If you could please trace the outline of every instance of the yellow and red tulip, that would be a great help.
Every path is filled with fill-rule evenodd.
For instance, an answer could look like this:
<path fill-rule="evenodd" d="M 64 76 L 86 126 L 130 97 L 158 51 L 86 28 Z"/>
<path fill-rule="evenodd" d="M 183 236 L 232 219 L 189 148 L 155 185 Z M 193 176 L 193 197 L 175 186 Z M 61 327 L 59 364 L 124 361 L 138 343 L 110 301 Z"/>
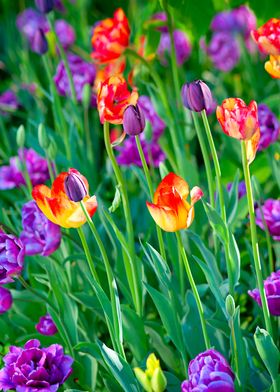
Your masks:
<path fill-rule="evenodd" d="M 270 54 L 276 56 L 280 55 L 280 19 L 273 18 L 268 20 L 265 24 L 258 29 L 251 32 L 252 37 L 258 45 L 260 51 L 266 54 Z"/>
<path fill-rule="evenodd" d="M 97 101 L 97 105 L 101 122 L 102 124 L 106 121 L 115 124 L 122 124 L 123 120 L 123 115 L 124 111 L 128 105 L 136 105 L 138 98 L 138 94 L 136 90 L 129 92 L 125 79 L 120 75 L 116 75 L 110 77 L 101 83 L 98 94 Z"/>
<path fill-rule="evenodd" d="M 270 54 L 270 59 L 265 64 L 265 69 L 273 78 L 280 79 L 280 55 L 275 55 L 277 56 L 271 55 Z"/>
<path fill-rule="evenodd" d="M 33 188 L 32 196 L 40 209 L 49 220 L 58 225 L 65 228 L 77 228 L 83 225 L 87 221 L 79 203 L 74 202 L 69 199 L 65 191 L 65 180 L 70 173 L 72 173 L 79 176 L 83 182 L 87 191 L 89 188 L 86 178 L 80 174 L 76 169 L 69 169 L 69 172 L 64 172 L 60 173 L 53 183 L 51 189 L 45 185 L 38 185 Z M 88 194 L 84 197 L 83 201 L 90 216 L 93 216 L 97 208 L 97 201 L 95 196 L 90 197 Z"/>
<path fill-rule="evenodd" d="M 173 173 L 169 173 L 160 183 L 154 195 L 153 203 L 147 202 L 147 206 L 150 213 L 157 225 L 167 232 L 173 232 L 190 227 L 191 224 L 194 218 L 194 205 L 203 195 L 203 191 L 198 187 L 194 187 L 189 193 L 189 186 L 187 182 L 180 177 Z M 186 200 L 189 194 L 190 192 L 191 199 L 190 203 Z"/>
<path fill-rule="evenodd" d="M 107 63 L 120 57 L 126 48 L 129 44 L 130 30 L 128 21 L 124 12 L 120 7 L 114 13 L 113 18 L 107 18 L 97 23 L 97 24 L 93 31 L 92 42 L 93 51 L 91 55 L 94 60 L 98 63 Z"/>

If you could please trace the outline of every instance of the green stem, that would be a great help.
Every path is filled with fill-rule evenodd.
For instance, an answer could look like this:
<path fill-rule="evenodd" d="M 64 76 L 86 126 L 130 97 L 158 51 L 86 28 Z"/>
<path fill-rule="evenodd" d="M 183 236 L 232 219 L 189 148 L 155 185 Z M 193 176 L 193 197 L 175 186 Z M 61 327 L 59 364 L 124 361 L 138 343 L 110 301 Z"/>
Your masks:
<path fill-rule="evenodd" d="M 81 227 L 80 226 L 77 230 L 81 241 L 83 246 L 88 263 L 91 273 L 95 281 L 96 280 L 99 284 L 99 278 L 96 271 L 94 264 L 85 236 L 83 231 Z"/>
<path fill-rule="evenodd" d="M 153 187 L 151 177 L 145 157 L 142 147 L 141 142 L 139 135 L 135 135 L 137 136 L 135 137 L 138 150 L 141 161 L 145 175 L 149 190 L 151 199 L 152 201 L 154 192 L 153 191 Z M 165 262 L 167 260 L 166 258 L 166 254 L 164 246 L 163 238 L 161 229 L 156 225 L 157 234 L 160 250 L 160 252 Z"/>
<path fill-rule="evenodd" d="M 254 204 L 252 188 L 250 176 L 250 172 L 249 165 L 247 158 L 246 147 L 245 141 L 241 141 L 242 161 L 247 194 L 247 199 L 250 219 L 251 239 L 255 271 L 257 279 L 257 283 L 260 294 L 262 306 L 266 329 L 272 337 L 272 328 L 270 316 L 264 286 L 262 274 L 262 270 L 259 252 L 258 245 L 255 218 Z"/>
<path fill-rule="evenodd" d="M 91 218 L 88 213 L 83 201 L 81 201 L 80 204 L 88 224 L 95 239 L 99 248 L 105 267 L 107 276 L 110 295 L 113 317 L 113 319 L 115 334 L 117 337 L 118 350 L 120 355 L 125 359 L 125 353 L 123 348 L 122 339 L 122 334 L 120 334 L 120 329 L 123 326 L 118 324 L 122 322 L 120 321 L 118 315 L 117 304 L 115 292 L 116 288 L 116 283 L 106 251 L 102 241 L 96 228 Z"/>
<path fill-rule="evenodd" d="M 132 282 L 130 282 L 130 287 L 135 287 L 131 292 L 137 314 L 142 316 L 142 291 L 140 285 L 140 280 L 138 276 L 138 267 L 136 264 L 136 258 L 134 244 L 134 232 L 131 214 L 130 211 L 127 192 L 123 176 L 115 158 L 110 139 L 109 123 L 105 121 L 104 124 L 104 138 L 106 150 L 110 160 L 117 180 L 121 195 L 123 208 L 124 212 L 128 237 L 129 246 L 131 257 L 132 262 L 135 263 L 132 269 L 129 265 L 128 275 L 128 279 L 132 278 Z"/>
<path fill-rule="evenodd" d="M 227 220 L 225 204 L 222 184 L 221 177 L 221 171 L 218 158 L 217 153 L 212 135 L 209 124 L 206 112 L 204 109 L 201 113 L 210 149 L 213 160 L 215 170 L 218 189 L 221 216 L 227 228 Z M 229 292 L 234 298 L 234 279 L 231 265 L 230 254 L 229 243 L 228 239 L 225 243 L 225 256 L 227 268 L 228 277 L 229 281 Z"/>
<path fill-rule="evenodd" d="M 231 317 L 229 321 L 229 325 L 231 330 L 232 342 L 232 354 L 234 358 L 235 368 L 235 373 L 237 377 L 238 384 L 240 385 L 240 375 L 239 377 L 240 372 L 238 360 L 237 342 L 236 339 L 234 327 L 234 323 L 232 317 Z"/>
<path fill-rule="evenodd" d="M 180 249 L 183 260 L 188 278 L 191 286 L 192 291 L 194 295 L 199 314 L 202 330 L 206 349 L 210 349 L 210 342 L 206 326 L 206 320 L 205 322 L 204 312 L 200 298 L 198 292 L 195 282 L 193 278 L 189 263 L 182 240 L 180 232 L 176 232 L 176 233 L 178 244 L 179 249 Z"/>

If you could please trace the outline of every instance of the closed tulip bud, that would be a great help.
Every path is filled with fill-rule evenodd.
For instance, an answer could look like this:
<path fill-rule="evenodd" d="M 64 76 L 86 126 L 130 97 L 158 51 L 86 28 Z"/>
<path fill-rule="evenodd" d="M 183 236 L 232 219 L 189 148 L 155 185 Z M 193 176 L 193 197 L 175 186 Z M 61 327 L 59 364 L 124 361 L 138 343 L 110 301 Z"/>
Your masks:
<path fill-rule="evenodd" d="M 234 298 L 230 295 L 229 294 L 226 298 L 226 310 L 229 316 L 232 317 L 233 317 L 235 310 L 235 303 Z"/>
<path fill-rule="evenodd" d="M 66 177 L 64 183 L 65 190 L 66 194 L 71 201 L 78 202 L 82 201 L 87 194 L 88 194 L 86 186 L 83 180 L 80 175 L 70 171 Z"/>
<path fill-rule="evenodd" d="M 38 29 L 35 33 L 34 35 L 33 42 L 33 50 L 35 53 L 43 55 L 44 54 L 48 51 L 48 43 L 44 33 L 42 29 Z"/>
<path fill-rule="evenodd" d="M 86 83 L 83 88 L 82 93 L 82 102 L 84 109 L 85 109 L 89 108 L 91 101 L 92 92 L 92 88 L 90 84 L 88 83 Z"/>
<path fill-rule="evenodd" d="M 145 127 L 145 119 L 144 114 L 141 108 L 136 104 L 137 105 L 130 105 L 125 109 L 123 119 L 123 126 L 124 130 L 127 134 L 131 136 L 135 136 L 143 132 Z"/>
<path fill-rule="evenodd" d="M 23 125 L 20 125 L 20 126 L 17 131 L 16 140 L 17 144 L 19 148 L 23 148 L 25 143 L 25 129 Z"/>
<path fill-rule="evenodd" d="M 38 138 L 40 146 L 44 149 L 47 149 L 49 146 L 50 142 L 48 137 L 46 131 L 44 124 L 39 124 L 38 131 Z"/>
<path fill-rule="evenodd" d="M 197 80 L 190 83 L 187 83 L 183 85 L 181 92 L 183 103 L 185 107 L 192 111 L 199 112 L 203 110 L 209 110 L 213 105 L 213 98 L 210 90 L 208 86 L 201 80 Z"/>
<path fill-rule="evenodd" d="M 160 368 L 156 368 L 152 377 L 151 382 L 152 390 L 155 392 L 163 392 L 165 389 L 167 385 L 167 381 L 165 376 L 161 368 L 159 367 Z"/>
<path fill-rule="evenodd" d="M 53 10 L 54 5 L 54 1 L 52 0 L 35 0 L 35 3 L 38 10 L 43 13 L 48 13 Z"/>

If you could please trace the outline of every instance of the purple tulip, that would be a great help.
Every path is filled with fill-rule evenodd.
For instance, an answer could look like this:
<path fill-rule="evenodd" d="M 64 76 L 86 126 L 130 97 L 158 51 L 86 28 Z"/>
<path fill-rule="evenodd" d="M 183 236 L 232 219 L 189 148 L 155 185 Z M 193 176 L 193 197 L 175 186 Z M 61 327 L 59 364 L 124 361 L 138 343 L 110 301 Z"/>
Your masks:
<path fill-rule="evenodd" d="M 11 111 L 15 111 L 19 106 L 19 104 L 17 98 L 15 94 L 12 90 L 7 90 L 1 94 L 0 97 L 0 115 L 3 116 L 7 116 Z"/>
<path fill-rule="evenodd" d="M 167 21 L 167 17 L 165 13 L 166 12 L 159 12 L 155 14 L 154 14 L 151 19 L 157 21 L 163 22 L 163 26 L 160 26 L 156 28 L 157 30 L 162 32 L 163 33 L 168 33 Z"/>
<path fill-rule="evenodd" d="M 184 381 L 181 386 L 181 392 L 201 392 L 203 391 L 208 392 L 234 392 L 234 374 L 225 358 L 220 353 L 213 349 L 209 349 L 195 357 L 189 364 L 188 371 L 189 380 Z"/>
<path fill-rule="evenodd" d="M 208 110 L 212 107 L 213 103 L 212 93 L 207 84 L 200 80 L 197 80 L 190 83 L 187 83 L 183 85 L 181 93 L 184 106 L 192 111 L 199 112 L 203 110 Z"/>
<path fill-rule="evenodd" d="M 61 20 L 57 20 L 55 23 L 55 31 L 62 46 L 66 51 L 70 46 L 74 44 L 76 37 L 75 32 L 72 26 L 64 20 L 62 18 Z"/>
<path fill-rule="evenodd" d="M 245 196 L 247 192 L 246 187 L 245 181 L 240 181 L 238 185 L 238 199 L 240 199 Z M 231 189 L 233 184 L 232 183 L 228 183 L 230 184 L 227 184 L 227 189 L 229 193 Z"/>
<path fill-rule="evenodd" d="M 12 296 L 9 290 L 5 288 L 0 286 L 0 314 L 2 314 L 6 312 L 11 308 L 13 300 L 12 301 Z"/>
<path fill-rule="evenodd" d="M 20 162 L 25 161 L 26 166 L 31 182 L 33 186 L 40 184 L 42 184 L 49 179 L 49 173 L 48 168 L 47 161 L 30 148 L 31 149 L 19 149 L 19 156 L 10 158 L 9 165 L 0 167 L 0 190 L 13 189 L 25 184 L 25 180 L 21 171 L 21 166 Z"/>
<path fill-rule="evenodd" d="M 53 0 L 35 0 L 35 3 L 38 10 L 43 13 L 48 13 L 53 10 L 54 4 Z"/>
<path fill-rule="evenodd" d="M 71 73 L 72 73 L 77 100 L 82 103 L 83 89 L 84 85 L 87 84 L 93 86 L 96 74 L 96 70 L 95 66 L 91 63 L 86 62 L 78 56 L 71 53 L 72 54 L 68 54 L 68 60 Z M 66 71 L 63 62 L 61 61 L 58 66 L 54 78 L 55 83 L 59 94 L 63 96 L 71 96 L 70 86 Z M 91 105 L 95 107 L 96 99 L 93 93 L 91 101 Z"/>
<path fill-rule="evenodd" d="M 50 392 L 56 392 L 61 384 L 62 385 L 72 372 L 72 368 L 73 360 L 70 356 L 64 355 L 63 347 L 57 344 L 54 344 L 46 348 L 40 348 L 40 341 L 35 339 L 27 342 L 23 348 L 15 346 L 11 346 L 8 354 L 3 359 L 5 366 L 0 372 L 0 389 L 6 391 L 11 390 L 15 390 L 19 392 L 37 392 L 41 391 Z"/>
<path fill-rule="evenodd" d="M 138 135 L 144 131 L 146 123 L 145 120 L 145 116 L 140 106 L 136 104 L 134 107 L 134 105 L 130 105 L 125 109 L 123 117 L 123 128 L 126 133 L 131 136 L 135 136 Z"/>
<path fill-rule="evenodd" d="M 3 284 L 13 282 L 13 276 L 17 276 L 21 274 L 23 268 L 24 262 L 24 257 L 25 253 L 23 244 L 20 239 L 11 234 L 7 234 L 0 230 L 0 284 Z"/>
<path fill-rule="evenodd" d="M 61 240 L 61 230 L 59 226 L 55 224 L 48 220 L 38 207 L 35 201 L 32 200 L 23 205 L 22 212 L 22 222 L 23 230 L 21 234 L 20 233 L 20 238 L 25 247 L 25 253 L 28 255 L 32 255 L 39 254 L 43 256 L 47 256 L 51 254 L 56 251 L 60 244 Z"/>
<path fill-rule="evenodd" d="M 44 33 L 42 29 L 38 29 L 35 33 L 34 35 L 33 42 L 33 51 L 38 54 L 42 55 L 48 52 L 48 43 Z"/>
<path fill-rule="evenodd" d="M 270 234 L 273 238 L 276 241 L 280 241 L 280 200 L 268 199 L 267 199 L 262 207 L 263 216 L 267 226 Z M 256 222 L 259 227 L 264 230 L 264 228 L 262 216 L 260 208 L 256 208 Z"/>
<path fill-rule="evenodd" d="M 158 140 L 162 134 L 166 126 L 164 122 L 157 113 L 152 103 L 152 102 L 148 96 L 142 96 L 144 95 L 140 96 L 137 103 L 144 113 L 145 117 L 146 120 L 150 122 L 152 129 L 152 140 L 154 141 L 158 141 Z"/>
<path fill-rule="evenodd" d="M 56 334 L 58 331 L 50 315 L 49 314 L 45 314 L 47 315 L 40 317 L 38 324 L 37 323 L 35 327 L 38 332 L 43 335 L 50 336 Z"/>
<path fill-rule="evenodd" d="M 280 316 L 280 270 L 277 270 L 279 271 L 273 272 L 265 281 L 264 279 L 264 284 L 265 292 L 268 304 L 269 311 L 271 315 L 276 316 Z M 263 306 L 262 305 L 259 289 L 255 289 L 251 291 L 248 291 L 248 294 L 257 302 L 259 306 Z"/>
<path fill-rule="evenodd" d="M 45 33 L 49 31 L 49 26 L 46 17 L 42 14 L 31 8 L 26 8 L 22 13 L 18 15 L 16 23 L 18 29 L 25 37 L 27 39 L 32 50 L 34 50 L 34 37 L 37 30 L 40 29 Z"/>
<path fill-rule="evenodd" d="M 262 150 L 266 148 L 277 140 L 280 132 L 280 124 L 275 114 L 271 111 L 267 105 L 263 104 L 258 104 L 258 117 L 260 128 L 260 139 L 258 149 Z"/>
<path fill-rule="evenodd" d="M 68 197 L 71 201 L 78 202 L 82 201 L 84 198 L 88 193 L 86 186 L 81 176 L 73 172 L 70 172 L 65 178 L 64 185 L 65 191 Z"/>
<path fill-rule="evenodd" d="M 177 63 L 180 67 L 185 61 L 187 61 L 190 56 L 191 52 L 191 45 L 187 36 L 183 31 L 178 30 L 174 30 L 173 34 L 176 56 Z M 166 54 L 170 55 L 171 51 L 171 42 L 169 33 L 162 33 L 161 36 L 158 48 L 157 49 L 157 53 L 162 64 L 162 65 L 167 66 L 168 62 L 167 61 Z"/>

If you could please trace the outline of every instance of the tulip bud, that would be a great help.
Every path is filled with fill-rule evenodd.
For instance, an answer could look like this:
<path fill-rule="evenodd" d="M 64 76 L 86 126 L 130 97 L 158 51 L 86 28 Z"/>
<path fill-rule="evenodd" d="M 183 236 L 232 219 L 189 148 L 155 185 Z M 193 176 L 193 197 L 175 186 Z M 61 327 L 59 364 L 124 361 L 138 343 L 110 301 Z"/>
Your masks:
<path fill-rule="evenodd" d="M 88 107 L 90 106 L 92 91 L 91 93 L 92 88 L 90 84 L 88 83 L 86 83 L 83 88 L 82 93 L 82 102 L 84 109 L 90 108 Z"/>
<path fill-rule="evenodd" d="M 5 288 L 0 286 L 0 314 L 2 314 L 6 312 L 11 308 L 13 300 L 12 301 L 12 296 L 9 290 Z"/>
<path fill-rule="evenodd" d="M 35 0 L 35 3 L 38 10 L 43 13 L 48 13 L 53 10 L 54 5 L 54 1 L 52 0 Z"/>
<path fill-rule="evenodd" d="M 25 143 L 25 129 L 23 125 L 20 125 L 20 126 L 17 131 L 16 137 L 16 141 L 19 148 L 23 148 Z"/>
<path fill-rule="evenodd" d="M 208 86 L 201 80 L 197 80 L 190 83 L 187 83 L 183 85 L 181 92 L 183 103 L 185 107 L 192 111 L 199 112 L 203 110 L 208 110 L 212 107 L 213 103 L 213 98 L 210 90 Z"/>
<path fill-rule="evenodd" d="M 50 142 L 48 137 L 46 131 L 44 124 L 40 123 L 38 129 L 38 138 L 40 146 L 44 149 L 47 149 L 49 146 Z"/>
<path fill-rule="evenodd" d="M 145 127 L 145 119 L 144 114 L 141 108 L 136 104 L 134 107 L 134 105 L 130 105 L 125 109 L 123 117 L 123 126 L 124 130 L 127 134 L 131 136 L 135 136 L 143 132 Z"/>
<path fill-rule="evenodd" d="M 226 310 L 229 316 L 229 317 L 233 317 L 234 316 L 235 308 L 235 303 L 234 298 L 230 295 L 229 294 L 226 298 Z"/>
<path fill-rule="evenodd" d="M 78 202 L 82 201 L 87 194 L 88 194 L 87 189 L 83 180 L 80 175 L 77 174 L 70 171 L 64 182 L 65 191 L 68 197 L 71 201 Z"/>
<path fill-rule="evenodd" d="M 33 50 L 34 52 L 42 55 L 46 53 L 48 50 L 48 43 L 46 38 L 42 29 L 38 29 L 35 33 L 34 35 L 33 42 Z"/>
<path fill-rule="evenodd" d="M 160 368 L 156 368 L 153 374 L 151 381 L 152 390 L 155 392 L 163 392 L 165 389 L 167 385 L 167 381 L 165 376 L 161 368 L 159 367 Z"/>
<path fill-rule="evenodd" d="M 142 369 L 138 368 L 134 368 L 135 375 L 137 379 L 140 383 L 145 391 L 148 392 L 152 392 L 152 388 L 151 387 L 149 378 L 145 372 Z"/>

